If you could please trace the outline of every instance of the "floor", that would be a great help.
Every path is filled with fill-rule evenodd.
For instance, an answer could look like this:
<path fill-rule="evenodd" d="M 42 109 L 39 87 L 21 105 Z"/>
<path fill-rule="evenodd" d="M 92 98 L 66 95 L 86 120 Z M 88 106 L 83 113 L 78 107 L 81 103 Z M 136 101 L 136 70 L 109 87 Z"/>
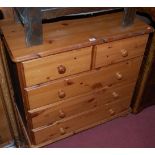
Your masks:
<path fill-rule="evenodd" d="M 138 148 L 147 147 L 145 148 L 155 147 L 155 106 L 151 106 L 143 110 L 143 111 L 136 115 L 130 114 L 128 116 L 115 119 L 111 121 L 95 127 L 79 133 L 77 134 L 49 145 L 48 145 L 44 147 L 51 148 L 61 148 L 59 147 L 66 148 L 112 148 L 110 147 L 118 148 L 122 147 L 122 148 L 126 147 L 129 148 L 140 147 Z"/>

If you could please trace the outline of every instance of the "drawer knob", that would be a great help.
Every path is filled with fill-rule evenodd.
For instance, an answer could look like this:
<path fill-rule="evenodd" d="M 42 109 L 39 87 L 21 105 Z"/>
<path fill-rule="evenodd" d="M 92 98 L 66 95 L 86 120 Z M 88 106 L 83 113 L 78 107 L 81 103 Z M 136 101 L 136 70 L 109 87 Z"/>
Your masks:
<path fill-rule="evenodd" d="M 116 73 L 116 78 L 119 80 L 123 79 L 122 78 L 122 74 L 119 72 Z"/>
<path fill-rule="evenodd" d="M 65 113 L 61 110 L 59 112 L 59 116 L 60 118 L 64 118 L 65 117 Z"/>
<path fill-rule="evenodd" d="M 63 90 L 59 90 L 58 93 L 59 98 L 64 98 L 66 95 L 64 91 Z"/>
<path fill-rule="evenodd" d="M 62 65 L 60 65 L 59 64 L 58 69 L 59 74 L 64 74 L 66 71 L 66 67 Z"/>
<path fill-rule="evenodd" d="M 121 53 L 123 57 L 127 57 L 128 55 L 128 51 L 126 49 L 122 49 L 121 52 Z"/>
<path fill-rule="evenodd" d="M 61 135 L 64 135 L 66 133 L 64 129 L 64 128 L 61 127 L 60 130 Z"/>
<path fill-rule="evenodd" d="M 111 116 L 115 115 L 115 111 L 113 109 L 109 109 L 110 114 Z"/>
<path fill-rule="evenodd" d="M 119 97 L 118 93 L 114 92 L 113 91 L 112 96 L 116 99 Z"/>

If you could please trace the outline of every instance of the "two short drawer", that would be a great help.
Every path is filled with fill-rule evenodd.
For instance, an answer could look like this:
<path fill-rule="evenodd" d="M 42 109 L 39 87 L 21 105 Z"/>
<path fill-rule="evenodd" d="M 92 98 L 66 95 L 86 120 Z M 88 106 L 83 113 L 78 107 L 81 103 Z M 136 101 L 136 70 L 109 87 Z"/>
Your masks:
<path fill-rule="evenodd" d="M 29 87 L 57 79 L 72 75 L 91 70 L 92 69 L 117 63 L 118 62 L 123 61 L 143 55 L 148 37 L 148 35 L 141 35 L 143 36 L 139 36 L 118 41 L 116 41 L 94 46 L 97 48 L 92 48 L 92 46 L 71 51 L 53 55 L 45 57 L 27 61 L 21 63 L 23 70 L 22 76 L 24 83 L 24 87 Z M 95 49 L 97 50 L 92 50 Z"/>

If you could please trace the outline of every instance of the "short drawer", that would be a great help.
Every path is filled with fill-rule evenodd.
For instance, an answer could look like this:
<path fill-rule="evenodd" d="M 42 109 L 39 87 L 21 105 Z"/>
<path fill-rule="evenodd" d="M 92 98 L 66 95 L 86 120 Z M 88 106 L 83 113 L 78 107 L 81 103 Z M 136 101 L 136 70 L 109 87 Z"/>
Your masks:
<path fill-rule="evenodd" d="M 112 119 L 119 116 L 120 115 L 124 112 L 128 113 L 127 112 L 129 109 L 130 108 L 126 106 L 128 105 L 130 99 L 127 97 L 128 98 L 124 98 L 120 101 L 115 101 L 107 106 L 108 105 L 102 105 L 104 106 L 97 107 L 86 112 L 76 116 L 69 119 L 64 120 L 53 125 L 50 125 L 50 126 L 38 129 L 34 129 L 32 130 L 32 134 L 34 138 L 34 144 L 39 144 L 50 140 L 50 142 L 54 142 L 55 141 L 74 134 L 81 131 L 102 123 Z"/>
<path fill-rule="evenodd" d="M 22 63 L 23 67 L 23 72 L 24 76 L 23 79 L 25 79 L 25 87 L 27 87 L 38 84 L 42 83 L 56 79 L 81 72 L 90 70 L 91 62 L 91 57 L 92 47 L 86 47 L 88 48 L 83 48 L 78 50 L 74 50 L 69 52 L 62 53 L 37 59 L 28 61 Z"/>
<path fill-rule="evenodd" d="M 129 59 L 136 57 L 141 56 L 144 54 L 145 49 L 148 38 L 148 35 L 143 35 L 135 37 L 134 37 L 121 40 L 108 43 L 97 45 L 95 65 L 96 68 L 109 65 L 112 64 Z"/>
<path fill-rule="evenodd" d="M 77 96 L 79 97 L 74 97 L 64 101 L 58 102 L 49 106 L 46 106 L 40 109 L 29 111 L 29 120 L 31 120 L 32 128 L 35 128 L 43 126 L 47 126 L 51 124 L 53 124 L 57 121 L 71 117 L 79 114 L 85 111 L 87 111 L 97 106 L 100 106 L 104 104 L 108 104 L 116 100 L 121 100 L 125 97 L 131 97 L 132 95 L 135 83 L 128 83 L 128 80 L 127 82 L 117 86 L 113 85 L 114 86 L 108 86 L 97 91 L 83 95 Z"/>
<path fill-rule="evenodd" d="M 41 85 L 28 88 L 25 88 L 25 93 L 28 109 L 33 109 L 38 108 L 42 106 L 48 105 L 58 101 L 61 101 L 65 99 L 79 95 L 82 95 L 83 93 L 87 93 L 94 90 L 100 89 L 108 85 L 116 85 L 122 83 L 126 81 L 130 81 L 131 82 L 136 80 L 138 75 L 139 70 L 141 63 L 142 57 L 141 57 L 130 60 L 106 67 L 107 68 L 102 68 L 98 70 L 94 70 L 87 73 L 83 73 L 75 76 L 72 76 L 58 80 Z"/>

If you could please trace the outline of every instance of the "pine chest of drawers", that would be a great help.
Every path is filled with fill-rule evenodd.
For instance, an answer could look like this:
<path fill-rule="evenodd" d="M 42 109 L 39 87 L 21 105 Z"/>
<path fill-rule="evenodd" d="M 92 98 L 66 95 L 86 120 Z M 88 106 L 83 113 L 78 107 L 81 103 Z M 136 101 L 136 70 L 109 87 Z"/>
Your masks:
<path fill-rule="evenodd" d="M 6 56 L 14 88 L 17 107 L 23 122 L 25 130 L 29 138 L 30 146 L 41 146 L 58 140 L 88 128 L 126 114 L 130 111 L 130 104 L 139 72 L 148 38 L 153 29 L 149 26 L 138 19 L 136 19 L 133 25 L 126 28 L 121 26 L 122 13 L 118 13 L 82 19 L 70 20 L 47 24 L 44 24 L 44 44 L 31 47 L 26 47 L 22 25 L 3 26 L 2 31 L 4 36 L 3 40 L 6 51 Z"/>

